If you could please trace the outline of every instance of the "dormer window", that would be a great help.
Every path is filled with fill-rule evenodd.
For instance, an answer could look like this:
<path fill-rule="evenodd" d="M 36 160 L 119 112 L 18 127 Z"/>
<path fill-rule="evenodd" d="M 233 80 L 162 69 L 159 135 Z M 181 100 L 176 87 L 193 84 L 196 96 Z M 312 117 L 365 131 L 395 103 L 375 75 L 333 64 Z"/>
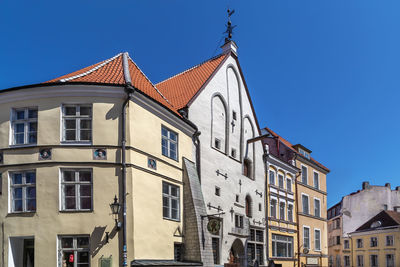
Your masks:
<path fill-rule="evenodd" d="M 308 159 L 310 159 L 310 153 L 309 153 L 304 150 L 300 148 L 299 149 L 299 153 Z"/>

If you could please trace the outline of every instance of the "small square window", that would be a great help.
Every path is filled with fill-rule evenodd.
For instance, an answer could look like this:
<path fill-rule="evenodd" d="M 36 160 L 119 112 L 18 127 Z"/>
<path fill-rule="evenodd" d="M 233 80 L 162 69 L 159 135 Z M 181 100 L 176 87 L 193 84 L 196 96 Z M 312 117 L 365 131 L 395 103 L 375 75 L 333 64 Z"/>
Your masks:
<path fill-rule="evenodd" d="M 220 149 L 221 149 L 221 140 L 217 138 L 215 138 L 214 143 L 215 148 Z"/>
<path fill-rule="evenodd" d="M 235 200 L 238 204 L 239 200 L 239 196 L 240 195 L 236 194 L 236 199 Z"/>
<path fill-rule="evenodd" d="M 231 153 L 231 157 L 236 158 L 236 149 L 232 148 Z"/>
<path fill-rule="evenodd" d="M 220 196 L 220 188 L 216 186 L 215 189 L 215 194 L 216 196 Z"/>

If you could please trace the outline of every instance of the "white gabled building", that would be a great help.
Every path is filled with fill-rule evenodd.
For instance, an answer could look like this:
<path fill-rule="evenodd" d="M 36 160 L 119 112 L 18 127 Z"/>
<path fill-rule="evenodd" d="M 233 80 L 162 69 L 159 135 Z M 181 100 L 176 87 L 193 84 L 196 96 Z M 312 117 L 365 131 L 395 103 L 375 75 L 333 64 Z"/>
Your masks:
<path fill-rule="evenodd" d="M 193 163 L 187 163 L 188 168 L 192 168 L 192 177 L 187 177 L 185 188 L 191 195 L 185 193 L 186 201 L 192 202 L 192 208 L 184 211 L 185 223 L 184 229 L 185 243 L 185 256 L 187 260 L 202 261 L 204 266 L 224 264 L 233 260 L 243 266 L 253 263 L 256 258 L 260 264 L 265 264 L 265 167 L 263 161 L 263 148 L 261 142 L 246 142 L 260 135 L 260 130 L 244 77 L 238 60 L 236 43 L 228 40 L 222 47 L 224 53 L 159 83 L 156 86 L 167 99 L 187 118 L 198 127 L 200 133 L 195 141 L 196 156 Z M 195 162 L 198 169 L 194 171 Z"/>

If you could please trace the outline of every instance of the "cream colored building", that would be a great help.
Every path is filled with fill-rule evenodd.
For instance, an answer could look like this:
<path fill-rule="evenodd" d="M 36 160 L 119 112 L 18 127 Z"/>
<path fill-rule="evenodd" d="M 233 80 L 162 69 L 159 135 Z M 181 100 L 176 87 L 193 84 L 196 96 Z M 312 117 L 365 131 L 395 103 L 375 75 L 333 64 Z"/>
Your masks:
<path fill-rule="evenodd" d="M 395 211 L 382 211 L 366 222 L 355 231 L 349 234 L 350 238 L 351 255 L 345 255 L 343 266 L 350 266 L 359 267 L 363 266 L 378 267 L 393 267 L 400 266 L 400 213 Z"/>
<path fill-rule="evenodd" d="M 121 266 L 124 260 L 123 253 L 124 228 L 126 232 L 127 266 L 154 264 L 150 260 L 171 262 L 182 259 L 183 227 L 183 188 L 184 158 L 192 159 L 192 137 L 196 127 L 183 119 L 125 52 L 95 65 L 45 83 L 8 89 L 0 91 L 0 221 L 1 225 L 0 266 L 10 267 L 55 266 L 63 267 L 94 266 Z M 119 203 L 123 202 L 123 176 L 124 166 L 126 171 L 126 221 L 123 220 L 123 208 L 118 214 L 116 223 L 109 207 L 116 195 Z M 123 154 L 123 107 L 126 100 L 125 150 Z"/>

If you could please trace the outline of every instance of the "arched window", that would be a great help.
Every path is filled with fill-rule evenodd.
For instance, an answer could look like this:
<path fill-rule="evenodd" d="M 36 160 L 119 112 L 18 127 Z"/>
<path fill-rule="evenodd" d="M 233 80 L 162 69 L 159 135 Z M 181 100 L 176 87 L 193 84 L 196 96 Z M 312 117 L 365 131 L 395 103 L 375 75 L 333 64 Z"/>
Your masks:
<path fill-rule="evenodd" d="M 249 178 L 252 178 L 252 164 L 251 159 L 250 161 L 247 157 L 245 160 L 244 158 L 243 167 L 243 175 Z"/>
<path fill-rule="evenodd" d="M 211 124 L 212 131 L 211 138 L 212 138 L 211 142 L 211 146 L 225 153 L 226 148 L 227 132 L 227 119 L 226 106 L 222 96 L 217 95 L 212 98 L 212 126 Z"/>
<path fill-rule="evenodd" d="M 248 217 L 252 217 L 252 203 L 251 198 L 248 194 L 245 199 L 245 206 L 246 216 Z"/>

